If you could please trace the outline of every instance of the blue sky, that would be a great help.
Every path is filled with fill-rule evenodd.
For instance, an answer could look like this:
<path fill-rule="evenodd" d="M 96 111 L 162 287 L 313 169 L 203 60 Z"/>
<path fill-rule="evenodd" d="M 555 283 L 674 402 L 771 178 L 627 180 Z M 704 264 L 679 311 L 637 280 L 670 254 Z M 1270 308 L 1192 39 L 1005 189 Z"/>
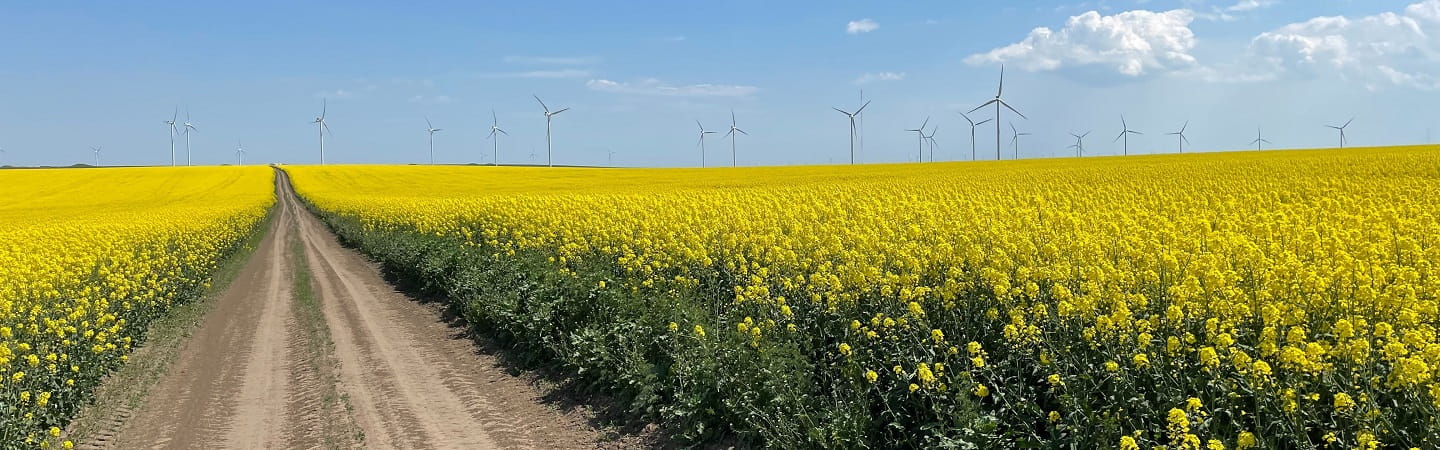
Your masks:
<path fill-rule="evenodd" d="M 249 2 L 225 4 L 138 2 L 9 2 L 0 7 L 0 144 L 5 164 L 69 164 L 92 161 L 90 146 L 103 146 L 104 164 L 169 164 L 169 139 L 164 123 L 176 106 L 196 123 L 192 154 L 195 164 L 233 163 L 236 140 L 243 140 L 250 162 L 314 163 L 319 159 L 313 120 L 326 97 L 333 135 L 326 140 L 328 159 L 340 163 L 426 163 L 425 116 L 445 130 L 434 136 L 437 162 L 490 162 L 490 110 L 510 134 L 500 140 L 501 163 L 544 162 L 544 119 L 530 94 L 538 94 L 553 108 L 572 107 L 553 121 L 557 164 L 606 164 L 638 166 L 698 166 L 695 120 L 723 133 L 733 108 L 746 135 L 737 143 L 741 166 L 848 162 L 847 119 L 830 107 L 858 108 L 861 88 L 873 103 L 865 112 L 860 162 L 903 162 L 916 157 L 916 135 L 904 132 L 931 116 L 941 161 L 970 158 L 969 127 L 955 111 L 971 109 L 993 96 L 1000 63 L 1006 64 L 1006 100 L 1030 118 L 1003 117 L 1023 132 L 1021 157 L 1071 154 L 1069 132 L 1095 131 L 1085 142 L 1088 154 L 1119 154 L 1120 114 L 1144 134 L 1131 139 L 1130 153 L 1175 152 L 1175 136 L 1164 136 L 1189 121 L 1190 152 L 1247 149 L 1258 125 L 1277 148 L 1335 146 L 1338 136 L 1321 125 L 1358 117 L 1347 131 L 1352 146 L 1424 143 L 1433 118 L 1440 65 L 1440 1 L 1151 0 L 1083 2 L 914 2 L 898 7 L 883 2 L 532 2 L 405 5 L 394 2 Z M 710 164 L 729 163 L 729 140 L 707 139 Z M 994 159 L 994 128 L 976 133 L 981 159 Z M 1003 139 L 1007 159 L 1012 151 L 1008 126 Z M 994 114 L 987 108 L 974 114 L 979 121 Z"/>

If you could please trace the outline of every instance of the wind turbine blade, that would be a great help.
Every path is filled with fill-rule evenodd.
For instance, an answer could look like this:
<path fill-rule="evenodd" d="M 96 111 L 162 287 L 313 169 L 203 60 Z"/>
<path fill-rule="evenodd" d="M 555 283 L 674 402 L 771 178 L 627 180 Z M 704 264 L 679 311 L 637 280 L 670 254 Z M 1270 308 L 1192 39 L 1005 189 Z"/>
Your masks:
<path fill-rule="evenodd" d="M 920 127 L 919 128 L 923 130 L 928 124 L 928 120 L 931 118 L 927 116 L 927 117 L 923 123 L 922 121 L 922 126 Z"/>
<path fill-rule="evenodd" d="M 508 136 L 508 132 L 504 131 L 506 130 L 496 128 L 496 132 L 497 131 L 502 134 L 504 134 Z"/>
<path fill-rule="evenodd" d="M 428 118 L 429 117 L 425 117 L 425 119 L 427 123 L 427 128 L 432 129 L 434 129 L 433 125 L 431 122 Z"/>
<path fill-rule="evenodd" d="M 1084 133 L 1079 137 L 1082 138 L 1082 139 L 1090 134 L 1093 130 L 1092 131 L 1088 131 Z"/>
<path fill-rule="evenodd" d="M 732 108 L 731 112 L 732 120 L 732 127 L 734 127 L 736 123 L 735 115 Z"/>
<path fill-rule="evenodd" d="M 732 127 L 731 130 L 722 136 L 722 139 L 726 137 L 729 137 L 735 133 L 733 132 L 737 129 Z"/>
<path fill-rule="evenodd" d="M 497 126 L 498 126 L 498 117 L 493 109 L 492 110 L 492 127 Z"/>
<path fill-rule="evenodd" d="M 998 100 L 993 99 L 991 100 L 986 102 L 981 105 L 976 107 L 968 112 L 972 113 L 988 106 L 997 102 Z"/>
<path fill-rule="evenodd" d="M 1354 119 L 1354 117 L 1350 118 L 1352 119 L 1347 120 L 1347 122 L 1339 128 L 1346 128 Z"/>
<path fill-rule="evenodd" d="M 1016 133 L 1017 131 L 1015 127 L 1013 126 L 1013 122 L 1008 124 L 1011 129 L 1012 129 L 1012 133 Z"/>
<path fill-rule="evenodd" d="M 1186 129 L 1188 126 L 1188 119 L 1182 126 L 1180 133 L 1183 133 Z"/>
<path fill-rule="evenodd" d="M 1122 131 L 1114 140 L 1113 142 L 1117 142 L 1127 133 L 1124 131 Z"/>
<path fill-rule="evenodd" d="M 1127 130 L 1128 130 L 1128 125 L 1122 113 L 1121 117 L 1122 121 L 1122 129 Z"/>
<path fill-rule="evenodd" d="M 843 114 L 850 115 L 852 115 L 848 112 L 843 110 L 838 108 L 839 107 L 833 107 L 831 108 Z"/>
<path fill-rule="evenodd" d="M 1006 108 L 1018 115 L 1023 119 L 1028 119 L 1028 118 L 1010 105 L 1002 100 L 997 99 L 997 101 Z"/>
<path fill-rule="evenodd" d="M 171 122 L 172 124 L 178 120 L 178 106 L 177 106 L 174 111 Z"/>
<path fill-rule="evenodd" d="M 702 124 L 697 120 L 696 119 L 697 126 L 700 130 L 702 134 L 705 132 Z"/>
<path fill-rule="evenodd" d="M 1340 127 L 1339 127 L 1331 125 L 1325 125 L 1325 127 L 1326 127 L 1339 130 L 1342 128 Z"/>
<path fill-rule="evenodd" d="M 1185 143 L 1188 144 L 1191 142 L 1187 140 L 1189 138 L 1182 134 L 1180 134 L 1180 136 Z"/>
<path fill-rule="evenodd" d="M 959 112 L 960 115 L 965 118 L 970 125 L 974 126 L 977 124 L 972 120 L 971 120 L 965 112 Z"/>
<path fill-rule="evenodd" d="M 1143 135 L 1143 133 L 1138 131 L 1130 130 L 1126 130 L 1130 133 L 1139 135 Z"/>
<path fill-rule="evenodd" d="M 321 119 L 323 120 L 326 116 L 327 111 L 328 113 L 328 99 L 323 99 L 322 97 L 322 114 Z"/>
<path fill-rule="evenodd" d="M 737 128 L 736 127 L 735 131 L 748 136 L 748 133 L 741 129 Z"/>
<path fill-rule="evenodd" d="M 991 118 L 990 119 L 986 119 L 980 122 L 972 124 L 972 127 L 982 125 L 991 121 L 995 119 Z"/>
<path fill-rule="evenodd" d="M 539 99 L 538 95 L 532 94 L 532 98 L 533 97 L 542 105 L 542 109 L 544 109 L 546 113 L 549 113 L 548 106 L 545 105 L 542 100 Z"/>
<path fill-rule="evenodd" d="M 1000 98 L 1003 92 L 1004 69 L 1004 65 L 1001 64 L 999 83 L 996 96 L 997 99 Z"/>
<path fill-rule="evenodd" d="M 570 109 L 568 106 L 567 108 L 563 108 L 559 110 L 552 113 L 551 112 L 552 117 L 553 115 L 557 115 Z"/>
<path fill-rule="evenodd" d="M 868 101 L 854 113 L 858 116 L 864 108 L 868 106 L 871 102 L 872 101 Z"/>

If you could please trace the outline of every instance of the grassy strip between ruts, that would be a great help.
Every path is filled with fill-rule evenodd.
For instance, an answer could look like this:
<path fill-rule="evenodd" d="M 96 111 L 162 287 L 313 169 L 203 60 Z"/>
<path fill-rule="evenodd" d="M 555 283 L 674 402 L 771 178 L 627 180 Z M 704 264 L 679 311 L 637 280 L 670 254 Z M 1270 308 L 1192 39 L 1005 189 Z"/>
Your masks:
<path fill-rule="evenodd" d="M 138 347 L 130 355 L 127 363 L 107 377 L 105 381 L 95 389 L 92 402 L 82 408 L 71 422 L 60 440 L 70 440 L 82 447 L 103 446 L 104 442 L 112 439 L 134 412 L 144 405 L 149 391 L 167 372 L 197 327 L 201 324 L 216 299 L 220 298 L 241 271 L 271 227 L 276 215 L 273 205 L 266 218 L 259 222 L 239 247 L 218 264 L 209 288 L 201 295 L 172 307 L 161 317 L 150 323 L 143 346 Z"/>
<path fill-rule="evenodd" d="M 313 282 L 303 243 L 298 236 L 293 236 L 289 247 L 292 260 L 294 302 L 292 308 L 299 325 L 301 344 L 298 349 L 300 358 L 319 383 L 318 396 L 319 405 L 307 405 L 318 408 L 321 446 L 325 448 L 350 448 L 364 444 L 364 434 L 353 421 L 351 414 L 352 407 L 347 396 L 339 391 L 338 361 L 334 355 L 334 345 L 323 312 L 322 305 L 314 290 Z"/>

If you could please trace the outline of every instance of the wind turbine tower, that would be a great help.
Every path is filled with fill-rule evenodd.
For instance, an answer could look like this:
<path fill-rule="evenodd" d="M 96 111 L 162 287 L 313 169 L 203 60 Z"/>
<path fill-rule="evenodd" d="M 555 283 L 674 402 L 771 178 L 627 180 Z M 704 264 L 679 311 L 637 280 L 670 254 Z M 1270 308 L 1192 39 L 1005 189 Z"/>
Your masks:
<path fill-rule="evenodd" d="M 568 107 L 552 112 L 548 108 L 537 95 L 531 94 L 542 106 L 546 120 L 547 161 L 547 166 L 553 167 L 553 152 L 551 144 L 551 118 L 556 115 L 557 115 L 571 108 Z"/>
<path fill-rule="evenodd" d="M 1083 157 L 1083 139 L 1093 131 L 1086 131 L 1085 133 L 1079 134 L 1070 133 L 1070 135 L 1076 139 L 1076 143 L 1068 147 L 1070 148 L 1075 148 L 1077 151 L 1076 157 Z"/>
<path fill-rule="evenodd" d="M 975 131 L 977 127 L 993 120 L 993 118 L 984 120 L 979 122 L 974 122 L 965 112 L 961 112 L 958 114 L 962 115 L 969 124 L 971 129 L 972 153 L 972 161 L 976 159 Z"/>
<path fill-rule="evenodd" d="M 922 126 L 915 129 L 908 129 L 903 131 L 910 132 L 917 132 L 917 146 L 919 157 L 918 162 L 923 162 L 924 158 L 924 146 L 926 138 L 924 134 L 924 130 L 928 124 L 929 117 L 927 117 L 923 123 L 922 121 Z"/>
<path fill-rule="evenodd" d="M 430 166 L 435 164 L 433 149 L 433 135 L 437 132 L 442 131 L 442 129 L 433 127 L 433 125 L 426 116 L 427 128 L 429 153 L 430 161 Z"/>
<path fill-rule="evenodd" d="M 491 139 L 493 147 L 492 150 L 492 165 L 498 166 L 498 134 L 503 134 L 508 136 L 509 133 L 498 127 L 498 118 L 492 108 L 492 124 L 491 131 L 487 137 L 487 139 Z"/>
<path fill-rule="evenodd" d="M 175 138 L 178 131 L 176 126 L 178 119 L 178 106 L 177 106 L 170 120 L 163 122 L 168 125 L 170 136 L 170 156 L 171 166 L 176 166 L 175 151 Z"/>
<path fill-rule="evenodd" d="M 971 113 L 990 105 L 995 105 L 996 141 L 996 158 L 998 161 L 1001 157 L 1001 130 L 1000 123 L 1001 105 L 1010 110 L 1023 119 L 1028 119 L 1024 115 L 1007 103 L 1002 99 L 1004 67 L 1002 63 L 1000 74 L 1000 78 L 996 96 L 991 100 L 969 111 Z"/>
<path fill-rule="evenodd" d="M 1180 130 L 1176 132 L 1166 133 L 1166 135 L 1179 135 L 1179 140 L 1178 142 L 1179 146 L 1179 152 L 1183 154 L 1184 145 L 1189 143 L 1188 139 L 1184 133 L 1188 125 L 1188 121 L 1186 121 Z"/>
<path fill-rule="evenodd" d="M 1122 122 L 1122 132 L 1117 136 L 1116 141 L 1124 140 L 1123 149 L 1123 155 L 1128 156 L 1128 136 L 1132 134 L 1139 135 L 1144 133 L 1129 129 L 1123 115 L 1121 116 Z"/>
<path fill-rule="evenodd" d="M 334 134 L 331 133 L 326 120 L 326 115 L 328 111 L 328 100 L 322 98 L 322 114 L 314 119 L 312 123 L 316 124 L 319 135 L 320 163 L 322 165 L 326 165 L 326 159 L 324 147 L 324 137 L 327 133 Z"/>
<path fill-rule="evenodd" d="M 731 114 L 732 116 L 732 125 L 727 133 L 724 137 L 730 137 L 732 141 L 732 168 L 737 166 L 736 140 L 738 137 L 737 133 L 740 134 L 748 135 L 748 133 L 739 128 L 736 123 L 735 115 L 732 108 Z"/>
<path fill-rule="evenodd" d="M 869 102 L 867 101 L 858 109 L 853 113 L 835 107 L 831 108 L 847 116 L 849 120 L 850 144 L 850 163 L 855 165 L 855 144 L 857 127 L 856 126 L 856 116 L 862 112 L 864 108 L 868 106 Z"/>
<path fill-rule="evenodd" d="M 1256 145 L 1257 151 L 1262 150 L 1261 144 L 1271 144 L 1271 142 L 1263 138 L 1261 134 L 1261 130 L 1259 126 L 1257 126 L 1257 138 L 1250 143 Z"/>
<path fill-rule="evenodd" d="M 1347 141 L 1345 133 L 1345 129 L 1353 122 L 1354 118 L 1349 119 L 1344 125 L 1339 126 L 1329 125 L 1325 125 L 1326 127 L 1334 129 L 1339 131 L 1340 141 L 1340 148 L 1344 148 Z"/>
<path fill-rule="evenodd" d="M 701 151 L 702 168 L 706 167 L 706 152 L 704 144 L 704 139 L 707 134 L 716 134 L 716 131 L 709 131 L 705 130 L 702 124 L 696 119 L 697 126 L 699 129 L 699 143 L 698 145 Z"/>
<path fill-rule="evenodd" d="M 190 119 L 190 114 L 187 107 L 187 119 L 183 124 L 184 132 L 186 139 L 186 146 L 187 166 L 191 166 L 191 142 L 190 135 L 192 132 L 198 132 L 198 128 L 193 125 Z"/>

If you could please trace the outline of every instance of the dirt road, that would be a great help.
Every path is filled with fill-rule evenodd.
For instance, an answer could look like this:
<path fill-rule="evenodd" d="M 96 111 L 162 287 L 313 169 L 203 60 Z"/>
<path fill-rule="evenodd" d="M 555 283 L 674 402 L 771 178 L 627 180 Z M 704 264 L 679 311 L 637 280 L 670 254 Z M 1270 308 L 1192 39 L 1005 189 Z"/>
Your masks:
<path fill-rule="evenodd" d="M 532 385 L 505 372 L 490 355 L 480 354 L 460 329 L 447 324 L 435 308 L 415 302 L 386 283 L 375 265 L 338 242 L 332 233 L 297 201 L 283 172 L 277 172 L 277 211 L 265 238 L 235 280 L 215 303 L 171 367 L 134 415 L 115 419 L 116 427 L 85 445 L 103 448 L 595 448 L 601 436 L 580 417 L 548 408 Z"/>

